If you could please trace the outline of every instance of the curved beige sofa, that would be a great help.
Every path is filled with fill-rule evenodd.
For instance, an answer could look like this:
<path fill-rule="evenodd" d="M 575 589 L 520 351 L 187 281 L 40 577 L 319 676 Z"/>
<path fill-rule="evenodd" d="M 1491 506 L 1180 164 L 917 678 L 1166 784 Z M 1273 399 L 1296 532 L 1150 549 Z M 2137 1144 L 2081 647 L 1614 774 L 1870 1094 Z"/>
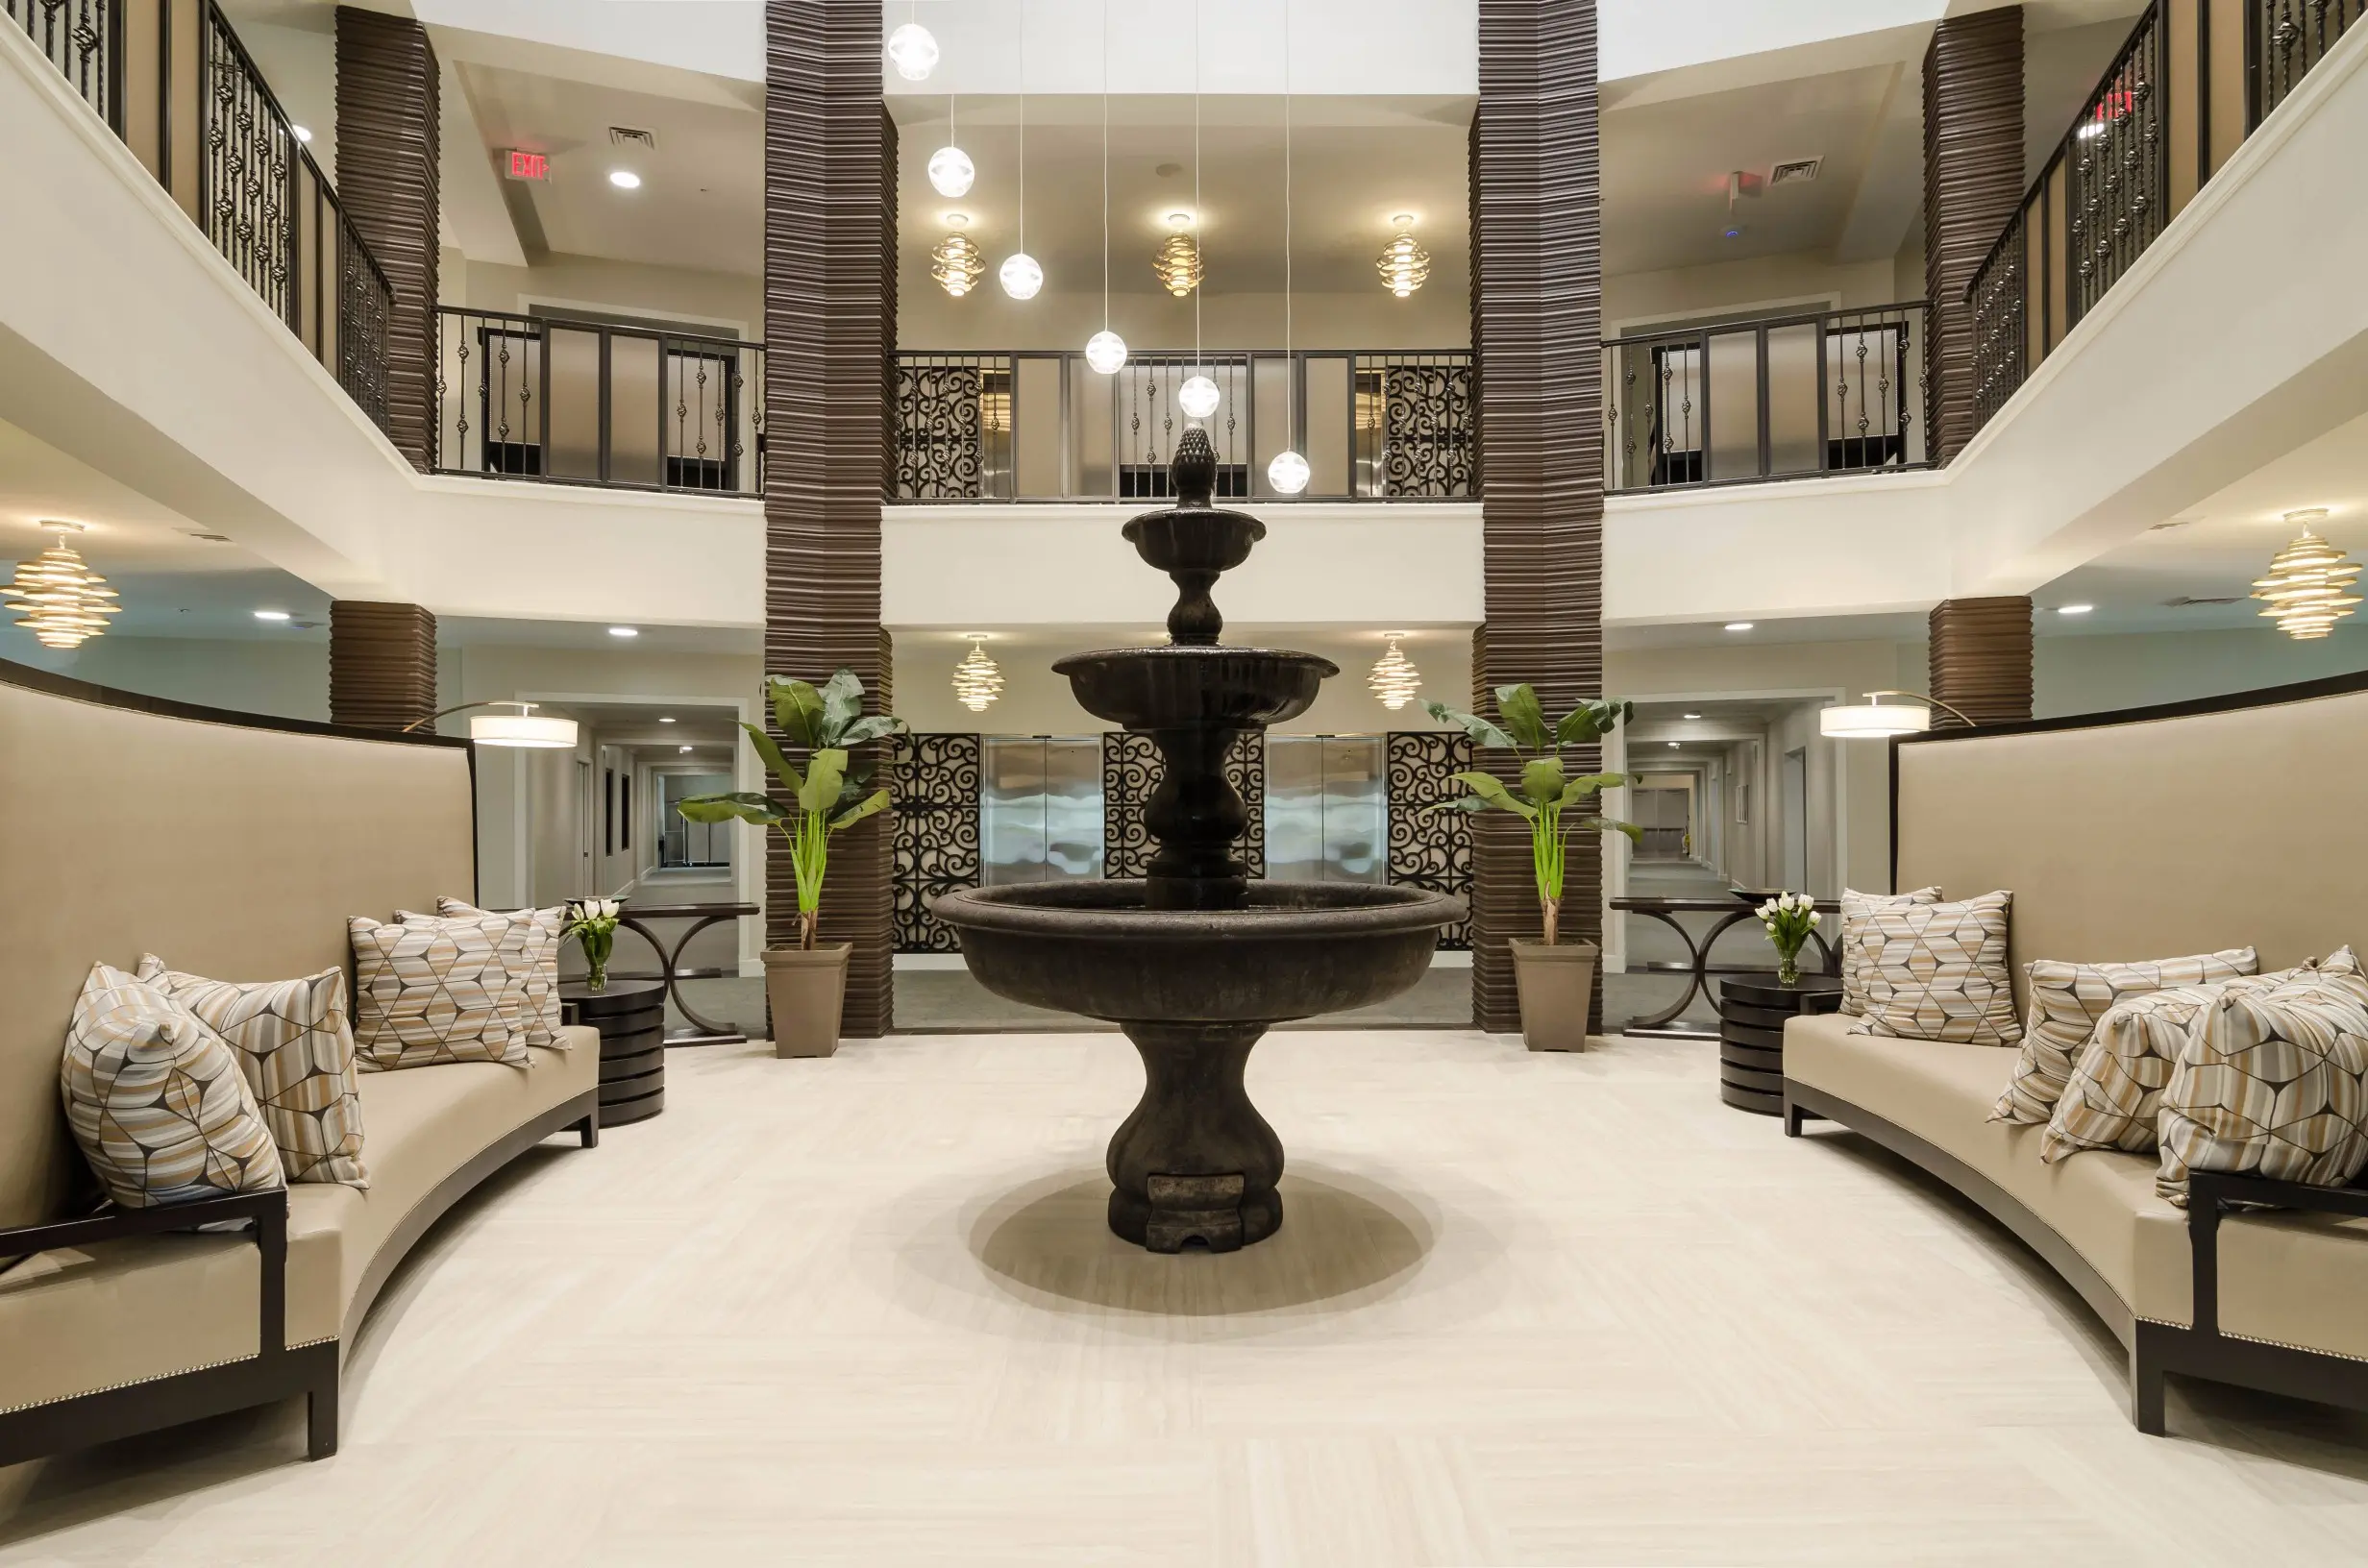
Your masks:
<path fill-rule="evenodd" d="M 384 917 L 475 889 L 473 757 L 468 743 L 254 719 L 142 699 L 0 664 L 0 864 L 9 867 L 10 894 L 0 913 L 0 1260 L 30 1254 L 0 1276 L 0 1464 L 302 1392 L 310 1400 L 312 1455 L 334 1452 L 339 1370 L 362 1320 L 395 1266 L 440 1214 L 492 1172 L 553 1134 L 573 1129 L 586 1146 L 597 1140 L 598 1040 L 589 1029 L 563 1030 L 566 1049 L 531 1049 L 531 1069 L 461 1063 L 360 1077 L 366 1189 L 305 1183 L 263 1200 L 256 1228 L 242 1234 L 119 1233 L 126 1224 L 172 1222 L 174 1210 L 87 1221 L 87 1178 L 60 1112 L 56 1076 L 68 1015 L 92 961 L 132 968 L 150 950 L 181 969 L 236 980 L 285 978 L 348 962 L 348 916 Z M 284 1227 L 284 1275 L 272 1267 L 273 1233 Z"/>
<path fill-rule="evenodd" d="M 2264 968 L 2282 968 L 2348 943 L 2368 945 L 2368 675 L 2158 709 L 1933 735 L 1893 745 L 1894 887 L 1939 885 L 1950 897 L 2011 889 L 2010 950 L 2019 1005 L 2028 1006 L 2022 965 L 2035 958 L 2111 963 L 2257 945 Z M 2129 1351 L 2134 1421 L 2151 1433 L 2163 1431 L 2163 1374 L 2173 1372 L 2368 1409 L 2368 1191 L 2269 1193 L 2237 1178 L 2199 1178 L 2198 1194 L 2323 1203 L 2341 1212 L 2223 1213 L 2216 1199 L 2180 1209 L 2156 1194 L 2157 1158 L 2092 1149 L 2049 1166 L 2037 1156 L 2041 1131 L 1986 1119 L 2014 1067 L 2017 1050 L 1850 1035 L 1848 1018 L 1829 1016 L 1792 1019 L 1784 1032 L 1786 1131 L 1797 1136 L 1806 1118 L 1833 1118 L 1933 1172 L 2010 1226 L 2079 1291 Z"/>

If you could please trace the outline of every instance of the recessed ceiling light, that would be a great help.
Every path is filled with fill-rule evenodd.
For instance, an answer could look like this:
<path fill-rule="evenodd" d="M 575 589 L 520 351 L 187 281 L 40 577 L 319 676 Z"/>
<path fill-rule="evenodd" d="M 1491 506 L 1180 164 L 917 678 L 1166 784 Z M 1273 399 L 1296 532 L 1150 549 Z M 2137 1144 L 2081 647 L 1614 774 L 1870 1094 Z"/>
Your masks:
<path fill-rule="evenodd" d="M 620 638 L 633 638 L 639 635 L 638 628 L 630 626 L 613 625 L 607 628 L 610 636 Z"/>
<path fill-rule="evenodd" d="M 1753 630 L 1756 624 L 1748 621 L 1739 621 L 1726 624 L 1723 629 L 1730 633 L 1747 632 Z"/>
<path fill-rule="evenodd" d="M 661 723 L 665 723 L 670 724 L 678 722 L 673 716 L 661 716 L 658 721 Z"/>
<path fill-rule="evenodd" d="M 1702 719 L 1703 715 L 1697 712 L 1687 712 L 1681 715 L 1683 719 L 1689 721 L 1698 721 Z"/>
<path fill-rule="evenodd" d="M 308 128 L 302 125 L 291 125 L 291 132 L 301 143 L 309 144 L 313 139 L 313 133 Z"/>
<path fill-rule="evenodd" d="M 2058 606 L 2057 613 L 2060 615 L 2076 616 L 2091 613 L 2095 607 L 2092 603 L 2071 603 Z"/>
<path fill-rule="evenodd" d="M 290 612 L 277 609 L 259 609 L 253 612 L 256 620 L 274 623 L 284 623 L 291 620 Z"/>
<path fill-rule="evenodd" d="M 683 745 L 678 747 L 678 753 L 688 753 L 693 751 L 694 747 L 689 745 Z"/>
<path fill-rule="evenodd" d="M 642 183 L 640 176 L 632 171 L 624 169 L 611 170 L 608 178 L 610 184 L 617 188 L 629 190 L 638 188 Z"/>
<path fill-rule="evenodd" d="M 1665 744 L 1671 748 L 1678 748 L 1682 743 L 1675 741 L 1670 741 Z"/>

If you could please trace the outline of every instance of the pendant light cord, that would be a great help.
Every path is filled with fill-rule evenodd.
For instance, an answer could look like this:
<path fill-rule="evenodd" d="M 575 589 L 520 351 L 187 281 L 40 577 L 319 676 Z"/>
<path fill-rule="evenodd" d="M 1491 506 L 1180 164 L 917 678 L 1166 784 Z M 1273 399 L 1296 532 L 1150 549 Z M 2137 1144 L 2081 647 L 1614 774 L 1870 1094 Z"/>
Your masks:
<path fill-rule="evenodd" d="M 1286 325 L 1285 329 L 1287 389 L 1298 379 L 1291 374 L 1294 366 L 1293 313 L 1293 112 L 1291 64 L 1291 0 L 1283 0 L 1285 110 L 1286 282 L 1285 297 Z M 1297 397 L 1287 392 L 1287 450 L 1296 452 L 1295 424 Z"/>
<path fill-rule="evenodd" d="M 1103 331 L 1109 331 L 1110 323 L 1109 123 L 1108 0 L 1102 0 L 1100 11 L 1101 36 L 1101 97 L 1102 210 Z"/>
<path fill-rule="evenodd" d="M 1201 209 L 1200 94 L 1201 90 L 1201 0 L 1195 0 L 1193 14 L 1195 29 L 1193 85 L 1194 229 L 1193 243 L 1195 258 L 1201 276 L 1194 288 L 1195 321 L 1195 374 L 1201 374 L 1205 368 L 1201 363 L 1202 355 L 1201 303 L 1206 284 L 1205 252 L 1199 235 L 1204 230 L 1204 214 Z"/>
<path fill-rule="evenodd" d="M 1019 53 L 1018 111 L 1019 164 L 1018 183 L 1018 252 L 1026 255 L 1025 234 L 1025 23 L 1026 6 L 1024 0 L 1019 9 L 1018 40 Z"/>

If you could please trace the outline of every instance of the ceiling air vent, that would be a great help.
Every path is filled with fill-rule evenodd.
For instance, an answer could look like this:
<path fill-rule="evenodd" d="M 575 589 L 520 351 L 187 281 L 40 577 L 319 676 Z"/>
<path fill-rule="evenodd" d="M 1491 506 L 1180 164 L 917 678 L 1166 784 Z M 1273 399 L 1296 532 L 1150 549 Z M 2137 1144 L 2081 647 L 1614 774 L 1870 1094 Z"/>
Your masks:
<path fill-rule="evenodd" d="M 2164 601 L 2167 607 L 2190 607 L 2236 604 L 2246 602 L 2250 595 L 2232 595 L 2221 597 L 2203 597 L 2182 596 Z"/>
<path fill-rule="evenodd" d="M 231 537 L 217 532 L 204 531 L 192 529 L 182 530 L 186 536 L 195 540 L 211 543 L 232 543 Z"/>
<path fill-rule="evenodd" d="M 655 152 L 657 144 L 654 134 L 646 130 L 613 126 L 607 131 L 612 145 L 637 147 Z"/>
<path fill-rule="evenodd" d="M 1769 177 L 1768 184 L 1771 188 L 1793 184 L 1814 183 L 1820 171 L 1822 159 L 1818 158 L 1776 163 Z"/>

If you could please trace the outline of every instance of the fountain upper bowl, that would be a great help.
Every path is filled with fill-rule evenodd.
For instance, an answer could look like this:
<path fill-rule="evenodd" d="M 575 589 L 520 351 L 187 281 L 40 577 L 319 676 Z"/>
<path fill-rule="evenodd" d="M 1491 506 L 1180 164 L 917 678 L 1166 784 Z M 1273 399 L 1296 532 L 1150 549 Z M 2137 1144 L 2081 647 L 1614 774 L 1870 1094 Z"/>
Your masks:
<path fill-rule="evenodd" d="M 1226 911 L 1150 911 L 1142 881 L 1081 881 L 964 890 L 941 895 L 931 906 L 938 919 L 957 931 L 968 968 L 990 991 L 1014 1001 L 1120 1022 L 1274 1022 L 1369 1006 L 1414 987 L 1430 966 L 1440 928 L 1467 918 L 1463 899 L 1416 888 L 1353 884 L 1251 882 L 1248 908 Z"/>
<path fill-rule="evenodd" d="M 1080 653 L 1056 661 L 1052 670 L 1069 677 L 1078 703 L 1095 716 L 1131 729 L 1207 727 L 1251 728 L 1282 723 L 1303 714 L 1313 704 L 1322 680 L 1338 674 L 1338 666 L 1321 656 L 1286 650 L 1181 644 Z"/>

